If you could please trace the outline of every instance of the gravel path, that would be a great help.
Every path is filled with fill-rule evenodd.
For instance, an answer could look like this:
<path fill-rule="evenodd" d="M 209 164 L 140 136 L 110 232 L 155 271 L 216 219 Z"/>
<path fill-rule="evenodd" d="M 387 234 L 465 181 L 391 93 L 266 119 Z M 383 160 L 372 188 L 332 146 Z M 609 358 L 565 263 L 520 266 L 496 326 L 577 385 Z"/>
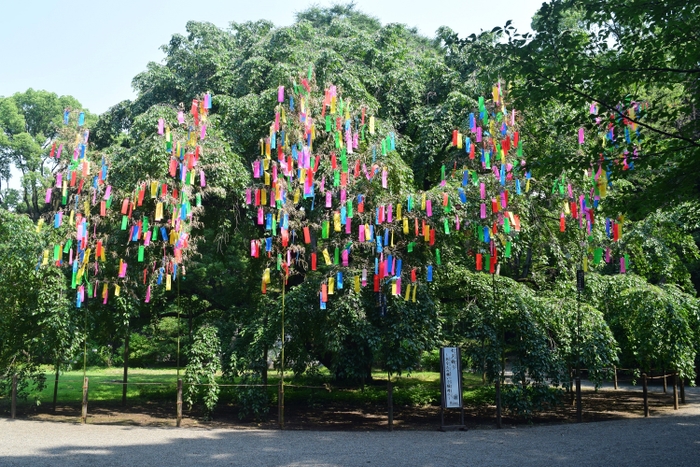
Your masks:
<path fill-rule="evenodd" d="M 92 425 L 0 419 L 0 466 L 138 466 L 142 465 L 193 466 L 377 466 L 529 466 L 552 465 L 603 466 L 677 465 L 682 466 L 700 465 L 700 404 L 693 401 L 672 415 L 595 423 L 475 430 L 464 432 L 411 431 L 397 432 L 333 432 L 156 428 Z"/>

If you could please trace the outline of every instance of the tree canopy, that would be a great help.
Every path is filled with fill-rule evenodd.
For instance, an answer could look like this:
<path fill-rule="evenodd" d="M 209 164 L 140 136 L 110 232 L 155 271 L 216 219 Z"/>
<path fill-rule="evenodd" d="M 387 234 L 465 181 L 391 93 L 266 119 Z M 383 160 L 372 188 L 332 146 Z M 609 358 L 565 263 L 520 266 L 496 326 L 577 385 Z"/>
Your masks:
<path fill-rule="evenodd" d="M 695 376 L 700 317 L 697 294 L 700 277 L 699 145 L 697 116 L 699 51 L 695 30 L 700 8 L 677 0 L 551 0 L 534 15 L 532 35 L 520 35 L 510 24 L 464 38 L 443 27 L 430 39 L 401 24 L 384 24 L 349 5 L 304 10 L 290 26 L 278 27 L 267 21 L 234 23 L 224 30 L 208 23 L 191 22 L 162 47 L 164 58 L 133 78 L 136 99 L 120 102 L 98 117 L 85 112 L 75 99 L 32 90 L 0 100 L 0 179 L 7 180 L 10 164 L 24 173 L 20 197 L 1 191 L 4 219 L 16 228 L 0 231 L 0 249 L 17 242 L 23 264 L 0 270 L 0 286 L 42 280 L 50 285 L 38 295 L 1 294 L 3 323 L 25 322 L 22 314 L 36 303 L 45 303 L 45 318 L 73 324 L 70 304 L 42 302 L 45 293 L 62 294 L 69 285 L 51 268 L 34 269 L 41 251 L 56 240 L 36 231 L 34 222 L 48 219 L 55 207 L 43 205 L 41 190 L 52 187 L 57 173 L 70 167 L 53 157 L 60 146 L 74 147 L 62 124 L 65 112 L 76 112 L 90 131 L 87 157 L 107 163 L 119 198 L 133 201 L 151 180 L 163 182 L 180 154 L 165 148 L 158 122 L 167 122 L 184 146 L 194 133 L 189 123 L 175 124 L 181 111 L 205 94 L 211 96 L 206 139 L 188 147 L 203 150 L 207 183 L 189 230 L 193 247 L 182 263 L 188 269 L 176 292 L 159 290 L 148 305 L 142 302 L 144 283 L 130 281 L 135 292 L 119 306 L 135 328 L 181 315 L 200 367 L 218 368 L 208 354 L 222 352 L 224 373 L 265 379 L 269 361 L 285 338 L 285 365 L 299 374 L 324 364 L 337 379 L 361 381 L 375 364 L 394 374 L 416 369 L 422 351 L 448 343 L 465 347 L 472 367 L 492 380 L 503 378 L 505 358 L 513 365 L 514 396 L 545 404 L 549 385 L 569 383 L 574 367 L 584 364 L 597 382 L 618 362 L 641 369 L 666 368 L 688 377 Z M 405 214 L 411 194 L 434 203 L 436 216 L 414 213 L 415 225 L 426 221 L 429 235 L 410 256 L 418 269 L 434 266 L 435 283 L 421 282 L 415 302 L 397 295 L 382 305 L 381 293 L 369 288 L 319 306 L 319 293 L 341 266 L 321 263 L 323 252 L 349 251 L 353 276 L 374 268 L 375 251 L 337 231 L 335 214 L 341 217 L 340 171 L 350 178 L 349 197 L 378 193 L 359 220 L 379 231 L 379 207 L 402 206 Z M 314 195 L 264 210 L 256 196 L 263 190 L 272 197 L 272 169 L 293 200 L 293 180 L 302 179 L 270 145 L 279 142 L 288 156 L 304 152 L 311 131 L 319 135 L 308 155 L 323 161 L 312 182 Z M 295 230 L 298 255 L 319 254 L 319 272 L 307 265 L 287 282 L 269 280 L 263 295 L 260 278 L 292 263 L 282 246 L 284 231 Z M 125 257 L 138 251 L 119 227 L 120 213 L 104 219 L 114 253 Z M 380 175 L 363 180 L 342 152 L 345 130 L 358 137 L 358 160 Z M 337 103 L 360 113 L 325 120 L 331 102 L 312 99 L 311 87 L 339 89 Z M 365 116 L 376 118 L 377 131 L 390 147 L 377 163 L 362 130 Z M 387 250 L 409 255 L 409 234 L 400 217 L 388 221 L 393 240 Z M 0 338 L 0 364 L 7 369 L 24 342 Z M 580 305 L 576 303 L 575 271 L 586 271 L 586 287 Z M 304 104 L 318 125 L 313 130 L 299 123 Z M 97 317 L 83 332 L 105 342 Z M 286 293 L 286 336 L 280 336 L 282 290 Z M 88 299 L 90 317 L 104 316 L 99 301 Z M 63 349 L 75 342 L 52 327 Z M 38 346 L 27 352 L 47 361 L 47 352 Z M 261 256 L 251 257 L 251 240 L 258 239 Z M 382 168 L 389 170 L 386 192 L 381 186 Z M 138 216 L 156 208 L 148 199 Z M 302 241 L 304 226 L 312 229 L 308 243 Z M 153 251 L 147 262 L 159 262 L 160 252 Z M 288 91 L 279 101 L 280 85 Z"/>

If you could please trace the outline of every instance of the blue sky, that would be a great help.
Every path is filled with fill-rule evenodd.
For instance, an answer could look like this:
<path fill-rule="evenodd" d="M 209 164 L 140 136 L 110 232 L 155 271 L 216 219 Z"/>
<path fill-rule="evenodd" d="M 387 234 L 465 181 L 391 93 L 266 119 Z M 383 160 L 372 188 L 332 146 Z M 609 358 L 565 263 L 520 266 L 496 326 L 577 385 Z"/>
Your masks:
<path fill-rule="evenodd" d="M 0 29 L 0 43 L 2 47 L 3 65 L 0 69 L 0 96 L 7 96 L 30 88 L 47 90 L 62 95 L 72 95 L 92 112 L 101 113 L 122 100 L 135 97 L 130 82 L 136 74 L 144 70 L 149 61 L 161 62 L 163 55 L 159 47 L 168 42 L 173 33 L 184 33 L 187 20 L 207 21 L 225 29 L 231 21 L 239 22 L 267 19 L 280 26 L 292 24 L 295 13 L 313 5 L 330 6 L 338 1 L 278 0 L 202 0 L 194 1 L 172 0 L 166 2 L 145 0 L 24 0 L 2 2 L 3 25 Z M 531 17 L 542 4 L 542 0 L 494 0 L 477 2 L 472 0 L 432 0 L 428 2 L 417 2 L 393 0 L 355 0 L 356 8 L 375 17 L 383 23 L 403 23 L 416 28 L 424 35 L 431 37 L 439 26 L 448 26 L 463 36 L 504 25 L 509 18 L 520 32 L 529 31 Z"/>

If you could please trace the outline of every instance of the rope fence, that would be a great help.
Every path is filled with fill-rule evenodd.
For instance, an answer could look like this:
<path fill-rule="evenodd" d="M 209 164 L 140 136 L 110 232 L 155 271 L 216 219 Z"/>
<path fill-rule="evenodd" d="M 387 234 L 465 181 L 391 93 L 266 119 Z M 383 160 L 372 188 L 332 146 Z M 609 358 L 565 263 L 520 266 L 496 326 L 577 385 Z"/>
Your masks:
<path fill-rule="evenodd" d="M 141 386 L 159 386 L 170 387 L 176 385 L 177 399 L 176 427 L 181 427 L 183 398 L 183 386 L 190 386 L 205 387 L 216 386 L 222 388 L 230 387 L 235 388 L 277 388 L 280 393 L 286 388 L 321 390 L 327 391 L 352 389 L 348 387 L 334 387 L 329 384 L 317 385 L 308 385 L 286 384 L 282 380 L 274 384 L 218 384 L 196 383 L 184 383 L 180 377 L 176 382 L 134 382 L 112 381 L 99 381 L 93 384 L 104 385 Z M 679 410 L 679 402 L 685 404 L 685 381 L 675 373 L 667 373 L 651 376 L 641 373 L 644 418 L 650 415 L 648 396 L 648 381 L 663 379 L 664 383 L 663 392 L 667 392 L 666 380 L 672 377 L 673 393 L 673 402 L 674 410 Z M 11 406 L 10 415 L 12 419 L 16 418 L 18 376 L 13 374 L 12 377 L 4 376 L 0 377 L 0 381 L 11 381 Z M 82 392 L 82 407 L 81 422 L 86 424 L 88 412 L 89 377 L 85 376 L 83 381 Z M 618 390 L 617 377 L 617 371 L 639 371 L 635 369 L 613 368 L 614 380 L 614 388 Z M 279 410 L 283 410 L 282 398 L 278 397 Z M 588 371 L 586 368 L 581 371 Z"/>

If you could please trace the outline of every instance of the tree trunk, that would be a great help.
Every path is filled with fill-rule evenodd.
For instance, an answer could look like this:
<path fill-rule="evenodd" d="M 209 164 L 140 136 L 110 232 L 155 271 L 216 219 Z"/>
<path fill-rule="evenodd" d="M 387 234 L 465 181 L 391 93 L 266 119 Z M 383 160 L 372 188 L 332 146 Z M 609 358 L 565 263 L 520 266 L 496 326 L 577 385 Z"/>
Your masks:
<path fill-rule="evenodd" d="M 262 384 L 268 384 L 268 367 L 269 349 L 267 343 L 264 343 L 263 361 L 262 380 Z M 266 332 L 268 325 L 268 315 L 266 310 L 263 317 L 264 320 L 263 327 L 264 332 Z"/>
<path fill-rule="evenodd" d="M 52 412 L 54 413 L 56 412 L 57 400 L 58 385 L 59 379 L 59 372 L 60 366 L 59 359 L 57 356 L 55 364 L 55 375 L 54 388 L 53 401 Z"/>
<path fill-rule="evenodd" d="M 125 339 L 124 344 L 124 349 L 123 364 L 124 362 L 123 371 L 123 378 L 122 401 L 122 406 L 125 407 L 126 406 L 127 394 L 128 372 L 129 358 L 129 352 L 130 332 L 127 326 Z"/>
<path fill-rule="evenodd" d="M 267 384 L 268 382 L 268 349 L 266 345 L 264 350 L 263 357 L 263 361 L 262 380 L 262 384 Z"/>

